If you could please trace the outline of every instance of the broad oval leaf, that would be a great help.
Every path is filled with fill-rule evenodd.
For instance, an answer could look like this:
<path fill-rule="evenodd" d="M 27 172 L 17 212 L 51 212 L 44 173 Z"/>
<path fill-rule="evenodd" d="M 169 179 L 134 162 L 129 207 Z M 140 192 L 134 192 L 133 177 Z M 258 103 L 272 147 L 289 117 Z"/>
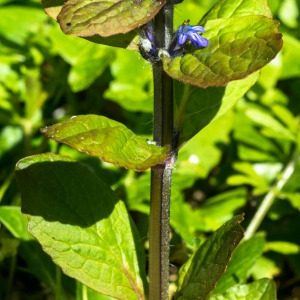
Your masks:
<path fill-rule="evenodd" d="M 48 137 L 58 142 L 64 143 L 82 152 L 98 157 L 102 160 L 123 167 L 137 171 L 143 171 L 153 166 L 162 162 L 166 159 L 168 147 L 158 147 L 152 144 L 148 144 L 145 138 L 136 135 L 124 125 L 120 123 L 102 116 L 92 115 L 83 115 L 81 116 L 75 116 L 70 119 L 45 128 L 41 130 Z"/>
<path fill-rule="evenodd" d="M 138 42 L 135 31 L 131 31 L 125 34 L 118 34 L 111 36 L 107 37 L 103 37 L 98 34 L 95 34 L 91 36 L 83 37 L 85 39 L 90 41 L 94 43 L 112 46 L 125 48 L 138 51 L 138 45 L 137 47 Z M 53 19 L 57 21 L 57 18 L 63 7 L 65 0 L 42 0 L 42 4 L 44 7 L 46 13 Z"/>
<path fill-rule="evenodd" d="M 68 0 L 63 6 L 57 18 L 64 33 L 84 37 L 98 35 L 105 37 L 122 33 L 126 33 L 146 23 L 155 16 L 165 3 L 165 0 L 156 1 L 150 0 L 136 1 L 128 0 L 114 0 L 110 1 L 98 0 Z"/>
<path fill-rule="evenodd" d="M 215 286 L 219 278 L 225 271 L 231 257 L 232 253 L 243 237 L 243 228 L 239 225 L 243 219 L 243 215 L 238 215 L 227 222 L 202 244 L 186 264 L 183 266 L 179 276 L 179 287 L 174 299 L 179 300 L 192 300 L 197 299 L 202 300 L 206 299 L 209 293 Z"/>
<path fill-rule="evenodd" d="M 123 202 L 118 200 L 112 190 L 91 171 L 86 167 L 65 157 L 48 153 L 25 158 L 18 162 L 16 169 L 16 176 L 22 199 L 22 212 L 26 214 L 29 221 L 28 225 L 30 233 L 39 241 L 45 252 L 49 254 L 55 263 L 61 267 L 66 274 L 78 280 L 89 287 L 99 292 L 121 300 L 144 300 L 147 287 L 145 269 L 143 247 L 138 236 L 137 231 L 130 218 Z"/>
<path fill-rule="evenodd" d="M 254 16 L 237 17 L 211 20 L 207 21 L 205 26 L 206 32 L 202 35 L 209 40 L 208 48 L 202 49 L 191 47 L 183 57 L 176 57 L 172 59 L 164 57 L 163 61 L 164 69 L 168 75 L 177 80 L 203 88 L 214 86 L 224 86 L 231 81 L 244 78 L 261 68 L 272 60 L 280 50 L 282 46 L 282 36 L 278 31 L 279 22 L 263 16 L 254 15 Z"/>
<path fill-rule="evenodd" d="M 179 134 L 179 138 L 178 147 L 180 147 L 206 126 L 227 112 L 248 90 L 256 81 L 259 76 L 259 72 L 257 72 L 247 77 L 247 78 L 231 82 L 225 87 L 210 87 L 206 89 L 201 89 L 188 85 L 184 85 L 178 82 L 175 82 L 175 98 L 174 125 Z"/>
<path fill-rule="evenodd" d="M 268 5 L 268 0 L 256 0 L 254 3 L 253 0 L 219 0 L 211 9 L 201 20 L 201 24 L 205 24 L 208 20 L 224 18 L 239 17 L 254 15 L 262 15 L 267 17 L 272 18 L 272 13 Z"/>

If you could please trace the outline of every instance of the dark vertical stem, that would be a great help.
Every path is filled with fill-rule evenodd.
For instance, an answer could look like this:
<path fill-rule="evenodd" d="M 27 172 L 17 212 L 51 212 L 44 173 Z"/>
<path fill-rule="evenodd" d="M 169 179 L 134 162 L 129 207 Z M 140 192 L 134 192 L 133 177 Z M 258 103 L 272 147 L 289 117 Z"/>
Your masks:
<path fill-rule="evenodd" d="M 164 166 L 157 166 L 152 168 L 151 177 L 151 196 L 150 217 L 149 240 L 149 300 L 168 300 L 169 272 L 169 206 L 171 177 L 172 169 Z"/>
<path fill-rule="evenodd" d="M 161 61 L 153 64 L 154 90 L 154 139 L 158 146 L 170 145 L 170 151 L 168 157 L 165 162 L 153 167 L 151 171 L 151 194 L 150 215 L 149 238 L 149 300 L 168 300 L 169 274 L 169 219 L 172 170 L 172 166 L 176 156 L 173 152 L 173 83 L 172 79 L 165 74 L 163 70 Z M 162 49 L 166 49 L 172 36 L 173 26 L 173 9 L 171 5 L 163 8 L 155 18 L 154 26 L 155 34 L 155 41 L 158 48 Z"/>

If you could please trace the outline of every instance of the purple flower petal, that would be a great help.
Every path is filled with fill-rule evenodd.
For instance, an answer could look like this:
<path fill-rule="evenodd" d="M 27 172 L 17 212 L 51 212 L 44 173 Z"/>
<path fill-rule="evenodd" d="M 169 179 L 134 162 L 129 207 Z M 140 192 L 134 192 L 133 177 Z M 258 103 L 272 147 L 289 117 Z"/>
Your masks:
<path fill-rule="evenodd" d="M 178 27 L 177 32 L 179 34 L 184 34 L 184 30 L 186 26 L 184 25 L 182 25 Z"/>
<path fill-rule="evenodd" d="M 191 27 L 190 31 L 195 32 L 205 32 L 205 29 L 201 26 L 189 26 Z"/>
<path fill-rule="evenodd" d="M 204 38 L 197 33 L 192 33 L 191 31 L 188 35 L 193 45 L 197 47 L 207 47 L 208 43 L 208 40 Z"/>
<path fill-rule="evenodd" d="M 179 45 L 183 45 L 185 43 L 188 36 L 187 34 L 179 34 L 178 37 L 178 43 Z"/>
<path fill-rule="evenodd" d="M 203 48 L 208 46 L 208 40 L 204 38 L 198 34 L 197 38 L 195 35 L 192 40 L 192 38 L 191 37 L 192 44 L 197 47 L 203 47 Z"/>
<path fill-rule="evenodd" d="M 205 32 L 205 29 L 201 26 L 198 25 L 194 26 L 189 25 L 189 20 L 187 20 L 180 26 L 178 28 L 175 34 L 174 41 L 170 47 L 169 52 L 170 50 L 171 56 L 174 55 L 174 56 L 183 54 L 185 50 L 182 46 L 186 43 L 187 39 L 190 39 L 192 44 L 196 47 L 201 48 L 207 47 L 208 45 L 208 40 L 200 35 L 200 33 Z"/>
<path fill-rule="evenodd" d="M 201 47 L 207 47 L 209 43 L 207 39 L 200 36 L 201 40 L 200 45 L 201 43 Z"/>

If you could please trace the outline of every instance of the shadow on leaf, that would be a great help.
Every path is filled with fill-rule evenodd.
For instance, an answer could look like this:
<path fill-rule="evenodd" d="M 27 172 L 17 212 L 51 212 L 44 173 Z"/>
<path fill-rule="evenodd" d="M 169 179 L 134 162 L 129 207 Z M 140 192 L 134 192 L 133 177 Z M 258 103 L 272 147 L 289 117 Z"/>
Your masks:
<path fill-rule="evenodd" d="M 56 162 L 39 162 L 17 171 L 17 180 L 21 191 L 22 199 L 22 212 L 28 215 L 35 216 L 39 216 L 48 221 L 57 221 L 64 224 L 76 225 L 82 227 L 88 227 L 109 216 L 118 200 L 108 186 L 86 167 L 75 162 L 54 161 Z"/>

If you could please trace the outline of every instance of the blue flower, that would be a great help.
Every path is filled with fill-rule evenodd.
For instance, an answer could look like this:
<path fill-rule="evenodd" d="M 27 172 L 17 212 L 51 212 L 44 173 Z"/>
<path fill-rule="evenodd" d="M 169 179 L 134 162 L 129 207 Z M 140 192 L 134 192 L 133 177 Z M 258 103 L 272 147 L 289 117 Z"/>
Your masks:
<path fill-rule="evenodd" d="M 163 56 L 166 56 L 172 58 L 179 56 L 183 56 L 187 50 L 187 48 L 185 44 L 188 38 L 194 46 L 200 48 L 204 48 L 208 46 L 208 40 L 200 35 L 199 33 L 205 32 L 205 29 L 201 26 L 193 26 L 189 25 L 189 19 L 180 26 L 178 28 L 174 34 L 167 48 L 165 49 L 157 47 L 155 43 L 154 32 L 155 34 L 153 21 L 149 22 L 139 28 L 139 39 L 140 41 L 138 45 L 141 55 L 147 60 L 153 63 L 155 63 L 161 60 Z"/>
<path fill-rule="evenodd" d="M 193 26 L 189 25 L 189 20 L 186 20 L 177 30 L 177 41 L 178 45 L 182 46 L 186 41 L 188 39 L 190 39 L 192 43 L 195 47 L 201 47 L 203 48 L 208 46 L 208 40 L 200 35 L 199 32 L 205 32 L 205 29 L 201 26 Z"/>

